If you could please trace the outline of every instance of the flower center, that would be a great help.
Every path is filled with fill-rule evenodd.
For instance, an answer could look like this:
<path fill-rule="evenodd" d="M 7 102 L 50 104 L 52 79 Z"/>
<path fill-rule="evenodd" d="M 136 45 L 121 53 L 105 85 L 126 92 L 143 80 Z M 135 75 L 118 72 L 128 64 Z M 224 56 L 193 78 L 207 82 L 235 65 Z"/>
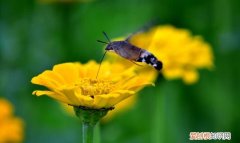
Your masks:
<path fill-rule="evenodd" d="M 93 96 L 95 95 L 106 94 L 110 93 L 111 89 L 113 88 L 113 84 L 112 81 L 106 80 L 94 79 L 84 78 L 86 79 L 82 79 L 78 85 L 77 83 L 77 85 L 81 91 L 81 94 L 84 95 L 89 95 Z"/>

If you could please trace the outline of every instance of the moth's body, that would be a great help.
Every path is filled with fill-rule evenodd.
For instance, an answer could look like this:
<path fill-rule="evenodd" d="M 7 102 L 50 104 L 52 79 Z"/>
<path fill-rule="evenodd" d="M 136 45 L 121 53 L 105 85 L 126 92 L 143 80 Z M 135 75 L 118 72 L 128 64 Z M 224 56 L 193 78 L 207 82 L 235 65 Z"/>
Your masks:
<path fill-rule="evenodd" d="M 129 40 L 126 40 L 122 41 L 115 41 L 108 43 L 107 47 L 104 49 L 108 51 L 113 51 L 120 56 L 131 61 L 136 62 L 144 62 L 151 65 L 152 66 L 157 70 L 161 70 L 162 68 L 162 62 L 161 62 L 151 53 L 145 50 L 133 45 L 132 44 L 127 41 Z"/>
<path fill-rule="evenodd" d="M 143 52 L 143 50 L 131 44 L 126 41 L 115 41 L 109 44 L 108 45 L 106 49 L 107 50 L 109 49 L 114 51 L 117 54 L 124 58 L 129 59 L 127 60 L 137 61 L 137 60 L 142 52 Z"/>

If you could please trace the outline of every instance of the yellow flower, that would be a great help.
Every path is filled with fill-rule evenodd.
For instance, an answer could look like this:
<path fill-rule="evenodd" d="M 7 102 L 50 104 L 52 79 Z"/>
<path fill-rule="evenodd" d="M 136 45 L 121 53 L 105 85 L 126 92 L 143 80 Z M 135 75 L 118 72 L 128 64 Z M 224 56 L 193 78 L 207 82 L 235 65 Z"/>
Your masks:
<path fill-rule="evenodd" d="M 178 29 L 172 26 L 167 25 L 165 26 L 157 26 L 153 28 L 149 31 L 144 33 L 140 33 L 136 35 L 131 39 L 131 43 L 142 48 L 146 49 L 150 52 L 154 54 L 157 58 L 163 62 L 163 67 L 162 72 L 163 76 L 167 79 L 171 79 L 182 78 L 185 83 L 189 84 L 193 83 L 197 81 L 199 77 L 197 70 L 198 69 L 206 68 L 211 69 L 213 66 L 213 55 L 211 50 L 211 46 L 205 42 L 204 42 L 202 38 L 198 36 L 192 36 L 188 30 L 182 29 Z"/>
<path fill-rule="evenodd" d="M 52 70 L 48 70 L 35 77 L 33 77 L 31 81 L 32 83 L 44 86 L 48 88 L 48 90 L 37 90 L 32 93 L 38 96 L 43 95 L 47 95 L 59 101 L 75 106 L 81 106 L 94 109 L 108 108 L 112 107 L 123 100 L 135 94 L 141 88 L 152 83 L 145 79 L 141 76 L 137 76 L 132 67 L 127 69 L 121 64 L 112 64 L 108 62 L 103 62 L 97 79 L 96 77 L 99 66 L 96 62 L 92 61 L 85 64 L 77 63 L 67 63 L 55 65 Z"/>
<path fill-rule="evenodd" d="M 16 143 L 22 142 L 23 138 L 23 121 L 19 118 L 13 116 L 13 108 L 11 104 L 11 103 L 4 99 L 0 98 L 0 143 L 5 143 L 9 142 Z"/>

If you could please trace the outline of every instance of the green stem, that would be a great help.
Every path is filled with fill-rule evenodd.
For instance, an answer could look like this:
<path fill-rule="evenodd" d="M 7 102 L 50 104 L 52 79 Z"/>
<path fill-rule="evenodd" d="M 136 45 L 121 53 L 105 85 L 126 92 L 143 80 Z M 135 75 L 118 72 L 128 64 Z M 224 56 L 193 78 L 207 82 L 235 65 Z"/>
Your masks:
<path fill-rule="evenodd" d="M 83 122 L 82 128 L 83 138 L 83 143 L 93 143 L 94 130 L 94 126 L 96 126 L 87 122 Z"/>
<path fill-rule="evenodd" d="M 108 111 L 113 109 L 113 107 L 108 108 L 94 109 L 86 107 L 78 106 L 73 106 L 74 108 L 75 113 L 81 120 L 83 124 L 82 126 L 83 136 L 83 143 L 93 143 L 94 139 L 94 129 L 95 125 L 99 122 L 100 119 L 106 115 Z M 100 130 L 99 133 L 100 135 Z"/>
<path fill-rule="evenodd" d="M 164 104 L 164 95 L 160 94 L 161 95 L 156 96 L 155 106 L 155 110 L 153 114 L 153 120 L 152 124 L 153 122 L 152 130 L 153 128 L 152 133 L 152 143 L 157 143 L 155 142 L 159 143 L 164 142 L 165 138 L 164 132 L 166 120 L 165 121 Z"/>
<path fill-rule="evenodd" d="M 94 132 L 94 143 L 100 143 L 101 138 L 100 131 L 100 123 L 99 122 L 95 125 Z"/>

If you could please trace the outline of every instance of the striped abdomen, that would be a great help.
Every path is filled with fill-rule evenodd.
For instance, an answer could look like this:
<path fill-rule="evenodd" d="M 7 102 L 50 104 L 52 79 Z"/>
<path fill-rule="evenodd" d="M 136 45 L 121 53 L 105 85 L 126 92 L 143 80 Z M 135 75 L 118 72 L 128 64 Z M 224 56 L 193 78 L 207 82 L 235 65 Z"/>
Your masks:
<path fill-rule="evenodd" d="M 162 62 L 157 59 L 154 55 L 147 51 L 142 49 L 142 51 L 138 59 L 137 58 L 137 62 L 144 62 L 152 66 L 157 70 L 161 70 L 162 68 Z"/>

